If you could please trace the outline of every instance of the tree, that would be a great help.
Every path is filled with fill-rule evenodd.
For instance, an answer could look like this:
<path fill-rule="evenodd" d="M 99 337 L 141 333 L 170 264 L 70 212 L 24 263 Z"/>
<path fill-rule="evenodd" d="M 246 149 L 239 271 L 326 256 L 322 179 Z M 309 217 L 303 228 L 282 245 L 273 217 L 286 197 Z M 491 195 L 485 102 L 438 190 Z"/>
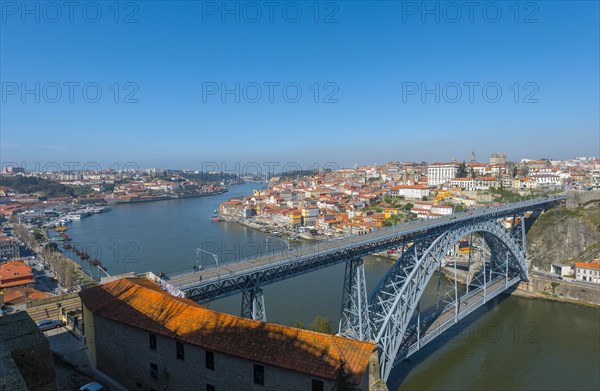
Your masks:
<path fill-rule="evenodd" d="M 45 244 L 45 249 L 49 251 L 59 251 L 57 244 L 53 242 L 52 242 Z"/>
<path fill-rule="evenodd" d="M 403 210 L 409 211 L 415 206 L 411 203 L 406 203 L 408 204 L 405 204 L 403 208 L 405 209 Z"/>
<path fill-rule="evenodd" d="M 423 196 L 422 199 L 422 201 L 427 201 L 428 199 L 428 197 L 427 196 Z"/>
<path fill-rule="evenodd" d="M 329 334 L 333 334 L 333 329 L 330 321 L 329 318 L 319 315 L 317 315 L 314 321 L 309 325 L 309 329 L 316 332 L 324 333 Z"/>
<path fill-rule="evenodd" d="M 295 323 L 294 321 L 293 327 L 301 329 L 305 329 L 306 328 L 304 324 L 300 321 L 296 321 Z"/>
<path fill-rule="evenodd" d="M 559 285 L 560 284 L 556 282 L 552 282 L 551 284 L 552 294 L 554 296 L 557 294 L 555 293 L 556 289 Z"/>
<path fill-rule="evenodd" d="M 456 176 L 460 178 L 463 178 L 467 177 L 468 173 L 466 167 L 466 163 L 463 161 L 459 166 Z"/>

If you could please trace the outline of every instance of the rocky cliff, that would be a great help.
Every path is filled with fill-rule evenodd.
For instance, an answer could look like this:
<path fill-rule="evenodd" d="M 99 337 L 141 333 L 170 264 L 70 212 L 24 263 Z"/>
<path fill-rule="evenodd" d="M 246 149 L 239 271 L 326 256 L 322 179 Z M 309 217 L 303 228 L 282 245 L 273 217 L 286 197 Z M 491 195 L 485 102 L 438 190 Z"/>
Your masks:
<path fill-rule="evenodd" d="M 537 267 L 542 271 L 550 271 L 550 264 L 555 263 L 572 264 L 576 261 L 587 261 L 600 257 L 600 207 L 568 209 L 563 206 L 558 206 L 542 214 L 531 227 L 527 234 L 527 252 L 533 266 Z"/>

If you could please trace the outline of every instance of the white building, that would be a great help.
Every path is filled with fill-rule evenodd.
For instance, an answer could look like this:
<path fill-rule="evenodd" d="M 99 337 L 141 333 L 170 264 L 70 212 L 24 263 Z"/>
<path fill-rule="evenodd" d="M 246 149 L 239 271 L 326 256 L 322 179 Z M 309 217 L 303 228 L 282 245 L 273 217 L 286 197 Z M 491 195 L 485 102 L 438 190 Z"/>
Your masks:
<path fill-rule="evenodd" d="M 476 177 L 474 186 L 475 190 L 488 190 L 492 187 L 497 188 L 499 187 L 499 182 L 496 177 L 492 176 L 487 176 L 483 177 Z"/>
<path fill-rule="evenodd" d="M 464 190 L 470 191 L 474 190 L 475 186 L 474 180 L 471 178 L 455 178 L 450 181 L 451 188 L 452 187 L 456 187 L 460 188 Z"/>
<path fill-rule="evenodd" d="M 538 185 L 562 185 L 562 180 L 560 176 L 559 175 L 545 174 L 541 174 L 537 175 L 531 175 L 530 178 L 534 179 Z"/>
<path fill-rule="evenodd" d="M 432 214 L 441 215 L 449 215 L 453 213 L 453 207 L 448 205 L 433 205 L 431 208 L 431 212 Z"/>
<path fill-rule="evenodd" d="M 576 280 L 580 281 L 589 282 L 600 284 L 600 258 L 591 262 L 576 262 L 575 267 L 575 274 Z"/>
<path fill-rule="evenodd" d="M 428 187 L 423 185 L 402 185 L 396 186 L 390 188 L 388 192 L 391 197 L 402 197 L 414 199 L 422 199 L 425 195 L 425 197 L 429 197 L 430 191 Z"/>
<path fill-rule="evenodd" d="M 427 171 L 427 175 L 428 185 L 433 186 L 437 186 L 441 184 L 445 183 L 455 178 L 459 167 L 459 163 L 453 162 L 448 163 L 433 163 L 429 165 Z"/>

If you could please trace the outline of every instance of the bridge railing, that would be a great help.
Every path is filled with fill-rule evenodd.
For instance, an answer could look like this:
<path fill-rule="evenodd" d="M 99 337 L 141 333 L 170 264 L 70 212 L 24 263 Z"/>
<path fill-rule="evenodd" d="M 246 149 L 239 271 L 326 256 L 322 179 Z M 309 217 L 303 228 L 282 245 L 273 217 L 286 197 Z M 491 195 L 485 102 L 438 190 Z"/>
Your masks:
<path fill-rule="evenodd" d="M 533 206 L 565 199 L 564 195 L 524 201 L 496 207 L 478 208 L 434 219 L 412 222 L 405 224 L 383 228 L 363 235 L 353 235 L 331 239 L 312 244 L 299 246 L 291 250 L 273 251 L 265 255 L 260 254 L 256 256 L 241 258 L 223 263 L 219 267 L 219 277 L 215 277 L 204 280 L 203 283 L 207 283 L 241 274 L 248 274 L 265 270 L 292 262 L 300 262 L 308 258 L 330 254 L 369 244 L 376 240 L 383 240 L 392 239 L 400 234 L 405 235 L 436 227 L 453 224 L 463 221 L 484 216 L 496 217 L 498 215 Z M 243 263 L 248 264 L 259 263 L 260 265 L 242 270 L 234 271 L 228 270 L 228 266 L 234 266 Z M 192 275 L 199 272 L 183 272 L 170 275 L 169 279 L 174 280 Z M 184 289 L 198 285 L 198 282 L 180 284 L 179 289 Z M 204 270 L 215 270 L 217 266 L 208 266 Z"/>

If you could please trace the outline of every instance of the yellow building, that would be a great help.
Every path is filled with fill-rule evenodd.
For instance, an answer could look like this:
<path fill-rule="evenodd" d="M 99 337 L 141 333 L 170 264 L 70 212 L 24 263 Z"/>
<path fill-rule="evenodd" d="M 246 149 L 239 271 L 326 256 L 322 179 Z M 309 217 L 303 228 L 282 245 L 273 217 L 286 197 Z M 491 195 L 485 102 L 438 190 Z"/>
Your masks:
<path fill-rule="evenodd" d="M 399 213 L 399 209 L 397 208 L 386 208 L 384 209 L 385 219 L 389 219 L 391 216 L 396 215 Z"/>
<path fill-rule="evenodd" d="M 293 226 L 298 225 L 300 225 L 302 221 L 302 212 L 299 210 L 294 210 L 289 213 L 290 224 Z"/>

